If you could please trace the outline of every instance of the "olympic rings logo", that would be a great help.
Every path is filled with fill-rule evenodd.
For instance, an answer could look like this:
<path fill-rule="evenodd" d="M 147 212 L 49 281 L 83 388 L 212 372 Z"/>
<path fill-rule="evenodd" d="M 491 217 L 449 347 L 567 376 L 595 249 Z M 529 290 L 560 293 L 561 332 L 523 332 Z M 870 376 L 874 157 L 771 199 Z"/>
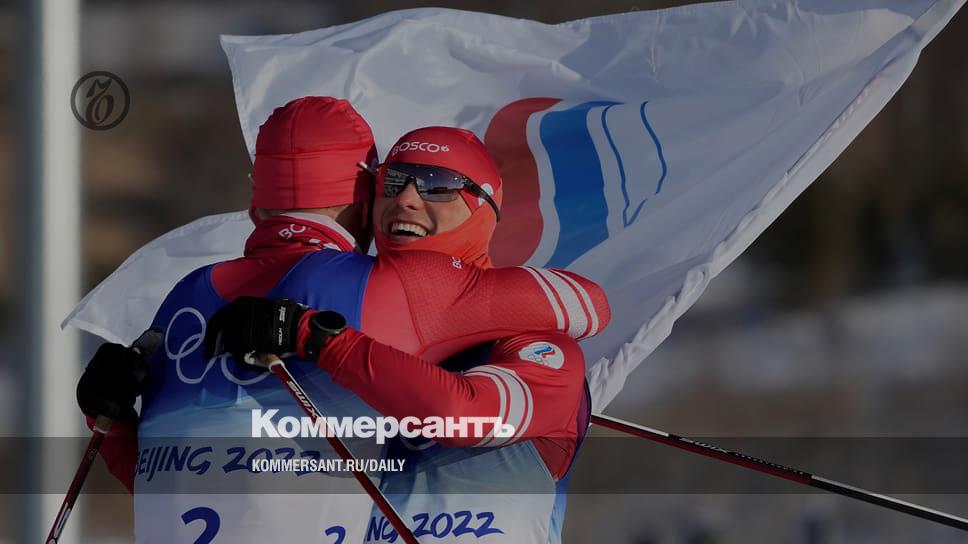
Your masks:
<path fill-rule="evenodd" d="M 206 321 L 203 315 L 197 309 L 190 307 L 183 307 L 173 315 L 166 328 L 164 338 L 164 346 L 166 354 L 169 360 L 174 361 L 176 374 L 183 383 L 191 385 L 200 383 L 219 359 L 223 376 L 232 383 L 243 386 L 255 384 L 265 379 L 269 373 L 261 373 L 254 377 L 249 379 L 240 378 L 234 375 L 230 368 L 236 364 L 231 362 L 229 354 L 223 354 L 215 356 L 207 361 L 200 375 L 193 377 L 186 374 L 181 362 L 191 356 L 202 346 L 206 328 Z M 184 338 L 177 350 L 173 350 L 170 343 L 172 327 L 181 316 L 197 324 L 198 332 L 191 334 Z M 192 365 L 186 365 L 190 369 Z"/>

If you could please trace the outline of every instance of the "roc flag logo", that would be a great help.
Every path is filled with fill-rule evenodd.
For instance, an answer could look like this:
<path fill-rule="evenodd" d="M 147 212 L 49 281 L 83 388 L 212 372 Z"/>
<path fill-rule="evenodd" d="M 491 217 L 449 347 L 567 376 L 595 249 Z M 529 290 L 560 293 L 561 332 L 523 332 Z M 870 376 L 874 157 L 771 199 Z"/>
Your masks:
<path fill-rule="evenodd" d="M 559 369 L 563 366 L 564 360 L 564 356 L 561 350 L 555 345 L 548 342 L 536 342 L 528 345 L 521 349 L 518 354 L 521 359 L 548 366 L 554 369 Z"/>
<path fill-rule="evenodd" d="M 529 98 L 516 101 L 500 109 L 491 120 L 485 135 L 485 144 L 497 160 L 504 183 L 504 209 L 491 246 L 492 258 L 497 266 L 528 264 L 546 267 L 565 267 L 615 234 L 631 225 L 647 212 L 649 199 L 661 192 L 669 172 L 659 135 L 648 118 L 648 102 L 626 104 L 604 101 L 569 103 L 556 98 Z"/>

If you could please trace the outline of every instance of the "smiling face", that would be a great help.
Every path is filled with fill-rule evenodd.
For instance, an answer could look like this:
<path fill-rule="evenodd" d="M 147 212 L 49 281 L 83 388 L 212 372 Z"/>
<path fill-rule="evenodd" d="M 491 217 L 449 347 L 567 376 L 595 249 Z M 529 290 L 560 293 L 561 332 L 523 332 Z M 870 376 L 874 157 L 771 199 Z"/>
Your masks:
<path fill-rule="evenodd" d="M 398 243 L 409 243 L 425 237 L 443 233 L 457 228 L 471 216 L 471 211 L 462 197 L 448 202 L 431 202 L 422 199 L 413 183 L 409 183 L 396 197 L 383 197 L 382 187 L 378 188 L 374 204 L 374 224 L 392 241 Z"/>

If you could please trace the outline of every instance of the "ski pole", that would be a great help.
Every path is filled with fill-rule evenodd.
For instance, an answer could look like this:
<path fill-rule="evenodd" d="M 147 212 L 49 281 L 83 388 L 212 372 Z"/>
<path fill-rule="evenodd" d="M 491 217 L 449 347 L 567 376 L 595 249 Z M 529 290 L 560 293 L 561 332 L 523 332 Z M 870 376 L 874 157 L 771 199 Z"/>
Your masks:
<path fill-rule="evenodd" d="M 329 427 L 320 411 L 305 392 L 280 358 L 273 354 L 259 353 L 254 355 L 254 359 L 261 365 L 266 367 L 276 375 L 297 402 L 316 425 L 326 425 L 325 437 L 341 458 L 352 466 L 356 466 L 354 456 Z M 398 513 L 378 488 L 363 471 L 353 469 L 352 473 L 397 532 L 406 544 L 419 544 L 417 540 Z"/>
<path fill-rule="evenodd" d="M 76 470 L 73 478 L 46 540 L 46 544 L 57 544 L 68 519 L 80 493 L 82 487 L 97 455 L 101 444 L 108 433 L 113 423 L 113 419 L 100 414 L 95 420 L 92 434 L 79 465 Z M 148 329 L 130 346 L 147 359 L 160 344 L 163 339 L 163 332 L 153 329 Z"/>
<path fill-rule="evenodd" d="M 968 520 L 949 514 L 818 476 L 796 469 L 705 443 L 625 421 L 601 414 L 592 414 L 591 421 L 595 424 L 634 436 L 665 444 L 798 483 L 855 499 L 963 530 L 968 532 Z"/>

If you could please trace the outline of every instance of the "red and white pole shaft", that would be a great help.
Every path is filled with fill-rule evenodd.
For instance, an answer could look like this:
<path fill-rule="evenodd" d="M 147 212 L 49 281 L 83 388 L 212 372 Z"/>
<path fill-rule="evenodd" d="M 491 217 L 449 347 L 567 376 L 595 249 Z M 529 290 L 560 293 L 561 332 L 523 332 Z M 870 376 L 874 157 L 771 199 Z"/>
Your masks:
<path fill-rule="evenodd" d="M 255 355 L 256 360 L 275 374 L 308 416 L 318 425 L 325 425 L 325 420 L 321 412 L 315 405 L 286 367 L 285 363 L 277 355 L 260 353 Z M 378 507 L 406 544 L 419 544 L 417 540 L 398 513 L 378 488 L 363 471 L 353 469 L 353 475 Z M 330 444 L 344 461 L 355 461 L 353 455 L 327 425 L 325 435 Z M 349 466 L 357 466 L 355 462 Z"/>

